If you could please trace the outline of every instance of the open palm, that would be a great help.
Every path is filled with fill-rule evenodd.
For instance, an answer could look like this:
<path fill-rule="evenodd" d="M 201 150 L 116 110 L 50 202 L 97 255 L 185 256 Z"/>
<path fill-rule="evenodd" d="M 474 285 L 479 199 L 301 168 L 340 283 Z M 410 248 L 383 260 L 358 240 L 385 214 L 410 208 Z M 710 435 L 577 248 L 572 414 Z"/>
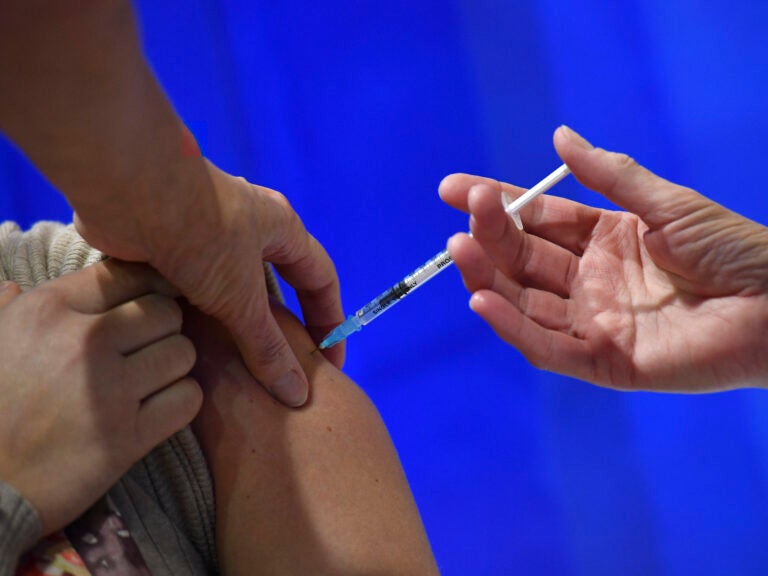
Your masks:
<path fill-rule="evenodd" d="M 500 200 L 501 191 L 517 197 L 523 189 L 476 176 L 452 175 L 442 182 L 440 191 L 444 201 L 471 214 L 472 237 L 462 234 L 451 239 L 448 247 L 472 295 L 470 305 L 504 340 L 517 348 L 536 366 L 613 388 L 677 391 L 707 391 L 762 384 L 768 375 L 768 362 L 762 344 L 768 329 L 768 230 L 723 208 L 692 190 L 666 182 L 624 156 L 595 149 L 572 132 L 560 128 L 554 137 L 557 150 L 581 182 L 631 211 L 627 212 L 600 210 L 552 196 L 539 198 L 522 212 L 527 232 L 520 233 L 503 211 Z"/>

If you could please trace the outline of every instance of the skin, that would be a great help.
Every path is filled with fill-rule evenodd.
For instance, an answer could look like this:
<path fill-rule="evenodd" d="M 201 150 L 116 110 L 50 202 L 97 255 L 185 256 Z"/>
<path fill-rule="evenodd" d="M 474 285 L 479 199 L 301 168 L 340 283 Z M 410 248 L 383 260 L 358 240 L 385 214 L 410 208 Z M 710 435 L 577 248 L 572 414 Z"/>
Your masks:
<path fill-rule="evenodd" d="M 274 315 L 312 384 L 312 395 L 305 407 L 298 411 L 285 409 L 265 394 L 245 368 L 232 341 L 220 324 L 192 310 L 185 311 L 185 332 L 194 340 L 200 357 L 193 373 L 204 389 L 205 402 L 192 428 L 200 441 L 214 477 L 217 512 L 216 538 L 223 574 L 351 574 L 438 574 L 423 526 L 395 450 L 378 412 L 363 392 L 320 353 L 307 331 L 290 312 L 273 302 Z"/>
<path fill-rule="evenodd" d="M 5 0 L 0 10 L 0 130 L 19 147 L 75 208 L 78 231 L 95 247 L 121 260 L 150 263 L 194 304 L 221 321 L 233 335 L 249 369 L 273 395 L 292 407 L 302 405 L 308 396 L 308 381 L 270 311 L 261 262 L 270 261 L 297 293 L 308 330 L 316 342 L 344 319 L 335 269 L 324 248 L 309 234 L 283 194 L 226 174 L 201 156 L 194 139 L 177 115 L 142 54 L 132 7 L 128 0 L 82 0 L 74 3 L 54 0 Z M 341 345 L 327 352 L 328 358 L 341 367 L 345 351 Z"/>
<path fill-rule="evenodd" d="M 144 266 L 108 261 L 49 282 L 23 294 L 15 283 L 5 283 L 0 292 L 0 392 L 5 408 L 0 419 L 0 477 L 30 501 L 40 516 L 43 534 L 49 534 L 73 521 L 120 478 L 132 465 L 162 441 L 189 423 L 198 411 L 202 401 L 201 389 L 188 374 L 196 359 L 192 343 L 181 334 L 182 315 L 171 288 L 156 272 Z"/>
<path fill-rule="evenodd" d="M 535 366 L 615 389 L 699 392 L 765 386 L 768 376 L 768 357 L 763 350 L 768 328 L 768 230 L 689 189 L 664 180 L 637 164 L 630 157 L 596 148 L 567 127 L 560 127 L 554 134 L 555 149 L 580 182 L 627 211 L 601 210 L 545 194 L 520 212 L 526 229 L 521 233 L 503 211 L 500 200 L 502 190 L 516 198 L 525 190 L 490 179 L 463 174 L 450 175 L 440 184 L 440 197 L 453 207 L 469 213 L 472 237 L 460 233 L 449 240 L 448 248 L 471 294 L 470 307 Z"/>
<path fill-rule="evenodd" d="M 313 395 L 302 410 L 288 410 L 254 381 L 230 335 L 218 321 L 185 304 L 182 335 L 182 309 L 176 301 L 177 292 L 151 268 L 112 259 L 51 281 L 25 293 L 11 281 L 0 286 L 0 394 L 12 408 L 0 420 L 0 477 L 21 492 L 38 512 L 46 535 L 71 523 L 153 447 L 192 421 L 214 481 L 217 512 L 216 541 L 223 574 L 438 574 L 429 543 L 395 449 L 377 411 L 365 394 L 318 351 L 310 335 L 293 315 L 275 302 L 272 311 L 312 384 Z"/>

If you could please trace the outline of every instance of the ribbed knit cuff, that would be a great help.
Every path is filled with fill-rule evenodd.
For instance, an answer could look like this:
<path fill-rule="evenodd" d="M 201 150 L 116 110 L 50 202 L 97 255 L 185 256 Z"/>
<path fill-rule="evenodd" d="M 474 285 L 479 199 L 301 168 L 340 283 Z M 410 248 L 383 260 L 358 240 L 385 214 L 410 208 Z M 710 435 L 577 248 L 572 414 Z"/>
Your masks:
<path fill-rule="evenodd" d="M 29 502 L 12 486 L 0 481 L 0 576 L 13 576 L 20 556 L 42 536 L 42 529 L 40 519 L 37 512 Z"/>

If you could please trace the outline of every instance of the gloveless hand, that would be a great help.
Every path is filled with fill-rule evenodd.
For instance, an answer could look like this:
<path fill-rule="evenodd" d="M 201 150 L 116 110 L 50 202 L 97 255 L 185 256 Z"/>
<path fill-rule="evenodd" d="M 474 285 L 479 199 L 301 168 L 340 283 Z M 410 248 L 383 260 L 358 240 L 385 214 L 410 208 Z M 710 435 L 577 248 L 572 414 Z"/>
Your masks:
<path fill-rule="evenodd" d="M 22 294 L 16 284 L 8 283 L 0 295 L 0 396 L 3 410 L 0 419 L 0 478 L 17 489 L 38 510 L 46 534 L 69 524 L 112 486 L 137 460 L 193 419 L 202 403 L 202 394 L 196 382 L 187 376 L 196 358 L 191 342 L 180 334 L 181 310 L 168 294 L 173 292 L 156 272 L 145 266 L 109 261 L 60 278 Z"/>
<path fill-rule="evenodd" d="M 595 148 L 571 130 L 561 127 L 555 134 L 555 148 L 580 182 L 628 211 L 599 210 L 554 196 L 541 196 L 521 211 L 526 232 L 518 231 L 501 207 L 500 192 L 506 191 L 515 198 L 525 190 L 482 177 L 457 174 L 447 177 L 440 186 L 441 198 L 454 207 L 469 212 L 473 237 L 463 234 L 451 238 L 448 247 L 471 294 L 470 306 L 507 342 L 515 347 L 536 366 L 612 388 L 693 392 L 765 385 L 768 380 L 768 356 L 764 351 L 768 325 L 768 229 L 730 211 L 690 189 L 669 182 L 644 169 L 627 156 Z"/>
<path fill-rule="evenodd" d="M 177 194 L 175 202 L 168 201 L 169 209 L 150 216 L 142 205 L 136 206 L 138 216 L 121 230 L 107 224 L 105 219 L 88 222 L 76 218 L 78 228 L 87 240 L 105 252 L 127 260 L 148 261 L 194 305 L 223 323 L 233 336 L 249 370 L 273 395 L 289 406 L 301 406 L 309 396 L 307 379 L 270 310 L 263 268 L 264 261 L 273 264 L 283 279 L 295 289 L 309 334 L 318 342 L 343 319 L 338 278 L 333 263 L 324 249 L 307 231 L 285 196 L 275 191 L 227 174 L 206 160 L 190 162 L 179 178 L 182 185 L 185 178 L 194 183 L 185 195 Z M 325 351 L 338 368 L 343 364 L 344 346 Z"/>

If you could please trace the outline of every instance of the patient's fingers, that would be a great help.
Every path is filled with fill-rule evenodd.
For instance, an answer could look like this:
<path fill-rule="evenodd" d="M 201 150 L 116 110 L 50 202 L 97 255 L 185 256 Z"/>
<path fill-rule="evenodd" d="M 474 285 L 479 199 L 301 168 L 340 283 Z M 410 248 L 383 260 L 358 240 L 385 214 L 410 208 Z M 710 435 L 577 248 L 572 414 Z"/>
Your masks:
<path fill-rule="evenodd" d="M 178 296 L 178 291 L 149 266 L 111 259 L 90 266 L 82 270 L 56 279 L 50 284 L 66 291 L 68 301 L 73 308 L 80 312 L 94 314 L 101 313 L 128 301 L 150 293 L 156 292 L 172 296 Z"/>
<path fill-rule="evenodd" d="M 175 333 L 179 333 L 182 325 L 182 313 L 180 307 L 173 298 L 157 294 L 148 294 L 118 306 L 106 312 L 100 320 L 101 326 L 105 335 L 114 345 L 121 354 L 129 354 L 141 348 Z"/>
<path fill-rule="evenodd" d="M 141 405 L 137 419 L 137 430 L 140 449 L 143 454 L 147 453 L 158 444 L 191 422 L 197 414 L 202 404 L 203 398 L 202 390 L 196 381 L 191 378 L 185 378 L 167 386 L 144 400 Z"/>
<path fill-rule="evenodd" d="M 128 356 L 125 361 L 126 369 L 133 384 L 131 396 L 137 399 L 143 399 L 155 394 L 172 383 L 187 376 L 194 366 L 196 358 L 196 350 L 190 339 L 180 334 L 176 334 L 147 346 Z"/>

